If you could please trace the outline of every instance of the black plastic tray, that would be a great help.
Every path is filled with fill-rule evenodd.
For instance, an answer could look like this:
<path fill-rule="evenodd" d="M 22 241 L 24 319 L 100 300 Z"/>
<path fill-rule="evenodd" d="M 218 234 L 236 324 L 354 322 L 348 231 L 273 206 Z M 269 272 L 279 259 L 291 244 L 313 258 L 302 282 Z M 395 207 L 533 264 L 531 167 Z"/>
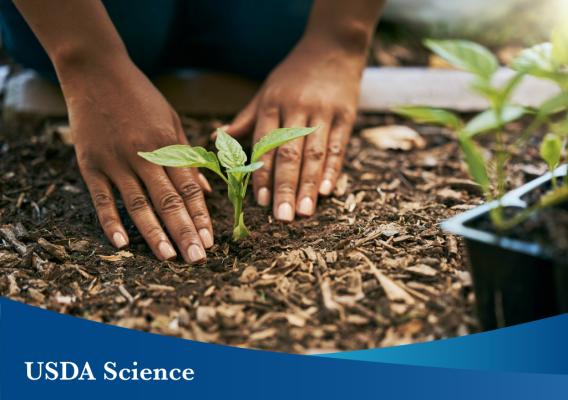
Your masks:
<path fill-rule="evenodd" d="M 518 324 L 568 312 L 568 264 L 553 261 L 550 250 L 541 244 L 522 241 L 472 227 L 472 222 L 485 216 L 494 208 L 498 206 L 498 202 L 494 201 L 475 208 L 445 221 L 441 225 L 445 231 L 464 237 L 477 299 L 477 309 L 482 328 L 488 330 Z M 553 173 L 548 173 L 506 194 L 501 201 L 503 207 L 524 208 L 528 206 L 522 197 L 539 187 L 549 185 Z M 567 166 L 562 166 L 554 171 L 554 176 L 561 177 L 567 174 Z"/>

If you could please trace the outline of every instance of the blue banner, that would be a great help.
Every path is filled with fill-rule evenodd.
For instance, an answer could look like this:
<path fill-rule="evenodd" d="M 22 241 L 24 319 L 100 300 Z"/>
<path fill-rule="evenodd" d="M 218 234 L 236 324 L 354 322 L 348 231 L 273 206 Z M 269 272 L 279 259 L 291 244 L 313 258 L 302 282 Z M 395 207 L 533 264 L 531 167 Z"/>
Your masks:
<path fill-rule="evenodd" d="M 346 399 L 353 398 L 440 399 L 565 399 L 568 395 L 568 316 L 562 316 L 502 330 L 442 341 L 384 349 L 311 356 L 306 356 L 236 348 L 157 335 L 97 323 L 40 309 L 2 298 L 0 302 L 0 400 L 43 399 L 114 399 L 202 398 L 211 399 Z"/>

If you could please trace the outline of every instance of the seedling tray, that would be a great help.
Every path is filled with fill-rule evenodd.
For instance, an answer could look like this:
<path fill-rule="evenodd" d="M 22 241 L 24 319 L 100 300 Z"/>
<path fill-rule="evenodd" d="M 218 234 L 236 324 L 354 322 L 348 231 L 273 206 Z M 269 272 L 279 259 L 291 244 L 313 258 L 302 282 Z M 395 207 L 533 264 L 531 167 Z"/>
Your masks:
<path fill-rule="evenodd" d="M 494 201 L 475 208 L 443 222 L 441 226 L 445 231 L 464 237 L 477 299 L 477 310 L 482 328 L 488 330 L 536 320 L 568 311 L 568 266 L 566 262 L 554 261 L 551 250 L 544 245 L 534 242 L 529 242 L 499 235 L 493 231 L 483 230 L 475 227 L 475 222 L 487 217 L 490 211 L 498 206 L 498 202 Z M 552 173 L 548 173 L 506 194 L 501 201 L 504 208 L 526 208 L 528 203 L 524 200 L 531 191 L 550 185 Z M 561 178 L 567 173 L 567 166 L 562 166 L 554 171 L 554 175 Z"/>

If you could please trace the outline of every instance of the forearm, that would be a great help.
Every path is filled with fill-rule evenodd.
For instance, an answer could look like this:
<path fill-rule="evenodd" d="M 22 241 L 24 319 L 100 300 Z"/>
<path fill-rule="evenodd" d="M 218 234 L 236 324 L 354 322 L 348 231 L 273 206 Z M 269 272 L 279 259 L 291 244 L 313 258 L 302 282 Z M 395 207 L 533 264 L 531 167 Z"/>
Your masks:
<path fill-rule="evenodd" d="M 125 47 L 100 0 L 54 0 L 48 2 L 44 0 L 13 0 L 16 6 L 46 51 L 60 76 L 70 69 L 76 69 L 91 64 L 98 64 L 128 57 Z"/>
<path fill-rule="evenodd" d="M 352 52 L 361 53 L 366 53 L 373 36 L 374 31 L 379 19 L 386 0 L 315 0 L 312 9 L 306 30 L 305 36 L 334 44 Z"/>

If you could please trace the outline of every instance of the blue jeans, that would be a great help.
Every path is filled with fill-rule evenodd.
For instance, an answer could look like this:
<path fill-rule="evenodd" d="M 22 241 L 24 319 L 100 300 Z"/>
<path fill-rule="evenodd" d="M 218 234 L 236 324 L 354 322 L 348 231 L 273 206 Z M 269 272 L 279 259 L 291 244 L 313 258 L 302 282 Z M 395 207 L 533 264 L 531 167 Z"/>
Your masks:
<path fill-rule="evenodd" d="M 251 0 L 139 0 L 135 2 L 128 0 L 102 0 L 108 13 L 126 46 L 132 60 L 142 71 L 151 76 L 172 68 L 192 67 L 230 72 L 256 79 L 264 78 L 291 50 L 303 33 L 313 0 L 277 0 L 271 1 Z M 5 51 L 19 64 L 36 70 L 44 76 L 56 81 L 56 75 L 50 60 L 33 33 L 10 0 L 0 0 L 0 24 Z M 53 7 L 57 3 L 45 1 L 46 7 Z"/>

